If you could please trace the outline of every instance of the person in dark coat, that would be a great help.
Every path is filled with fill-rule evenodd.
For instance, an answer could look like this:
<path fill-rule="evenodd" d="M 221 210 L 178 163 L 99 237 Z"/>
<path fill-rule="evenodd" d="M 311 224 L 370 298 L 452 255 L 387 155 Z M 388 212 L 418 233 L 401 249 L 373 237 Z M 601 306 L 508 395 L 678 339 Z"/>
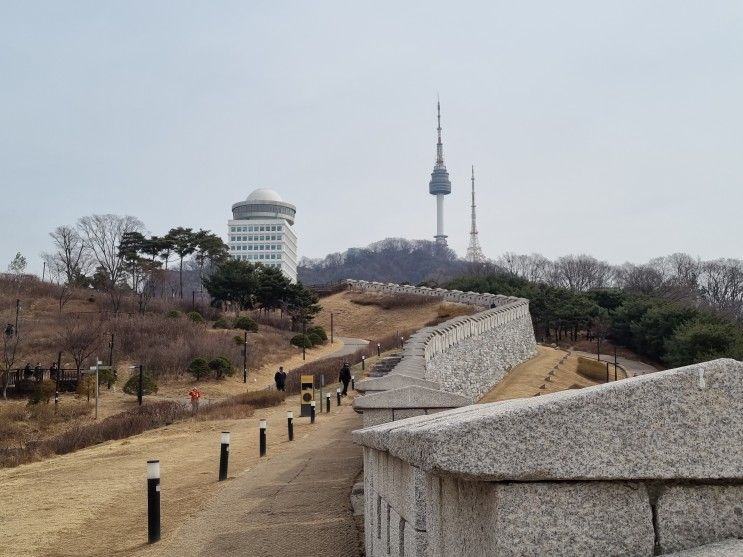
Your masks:
<path fill-rule="evenodd" d="M 342 396 L 347 396 L 348 386 L 351 380 L 351 370 L 350 366 L 348 362 L 344 362 L 344 363 L 340 371 L 339 378 L 343 385 Z"/>
<path fill-rule="evenodd" d="M 285 384 L 287 375 L 282 366 L 280 366 L 274 377 L 276 387 L 278 391 L 285 391 Z"/>
<path fill-rule="evenodd" d="M 50 367 L 49 371 L 50 375 L 50 380 L 52 380 L 56 381 L 57 379 L 57 374 L 58 370 L 56 362 L 53 362 Z"/>

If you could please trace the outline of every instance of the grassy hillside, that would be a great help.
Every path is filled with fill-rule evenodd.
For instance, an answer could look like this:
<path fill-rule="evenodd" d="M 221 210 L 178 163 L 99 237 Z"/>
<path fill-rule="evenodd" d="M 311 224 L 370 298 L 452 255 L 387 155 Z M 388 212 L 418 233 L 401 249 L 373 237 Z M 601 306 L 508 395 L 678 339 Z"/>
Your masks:
<path fill-rule="evenodd" d="M 189 362 L 198 355 L 207 359 L 225 356 L 236 367 L 242 368 L 242 339 L 239 345 L 234 336 L 243 337 L 243 330 L 211 328 L 215 319 L 226 318 L 230 323 L 235 315 L 226 316 L 205 304 L 196 304 L 194 308 L 204 320 L 194 320 L 188 314 L 191 310 L 191 302 L 154 300 L 141 312 L 137 297 L 126 298 L 118 314 L 109 313 L 107 300 L 101 292 L 85 289 L 71 289 L 27 278 L 19 288 L 13 281 L 0 279 L 0 324 L 15 324 L 16 300 L 20 300 L 18 324 L 18 346 L 13 368 L 20 368 L 28 364 L 48 369 L 61 351 L 63 367 L 74 369 L 78 364 L 84 369 L 93 364 L 96 356 L 107 365 L 110 359 L 125 372 L 130 364 L 142 364 L 150 375 L 161 377 L 182 375 L 186 372 Z M 288 344 L 291 332 L 263 324 L 257 333 L 248 333 L 248 365 L 252 368 L 263 366 L 269 356 L 273 359 L 291 355 L 295 350 Z"/>

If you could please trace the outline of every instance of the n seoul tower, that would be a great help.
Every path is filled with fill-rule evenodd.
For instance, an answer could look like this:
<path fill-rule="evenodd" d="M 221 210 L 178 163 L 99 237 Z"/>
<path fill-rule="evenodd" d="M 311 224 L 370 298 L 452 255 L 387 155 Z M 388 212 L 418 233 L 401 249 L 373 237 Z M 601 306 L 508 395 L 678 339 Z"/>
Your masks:
<path fill-rule="evenodd" d="M 437 100 L 438 139 L 437 146 L 437 157 L 435 165 L 431 174 L 431 179 L 429 183 L 429 193 L 436 196 L 437 210 L 437 226 L 435 238 L 436 245 L 443 247 L 447 247 L 447 237 L 444 233 L 444 214 L 443 209 L 444 195 L 451 194 L 451 184 L 448 172 L 445 166 L 443 156 L 443 148 L 441 136 L 441 125 L 440 104 Z"/>

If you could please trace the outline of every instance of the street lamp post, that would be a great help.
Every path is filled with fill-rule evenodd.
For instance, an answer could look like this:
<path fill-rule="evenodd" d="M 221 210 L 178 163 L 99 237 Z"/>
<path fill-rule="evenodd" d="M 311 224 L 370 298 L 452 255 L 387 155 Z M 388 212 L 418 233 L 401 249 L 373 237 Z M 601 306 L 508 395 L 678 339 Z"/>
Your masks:
<path fill-rule="evenodd" d="M 20 303 L 20 299 L 17 299 L 16 302 L 15 323 L 15 327 L 14 331 L 15 337 L 18 337 L 18 327 L 19 315 Z"/>
<path fill-rule="evenodd" d="M 302 352 L 303 362 L 306 358 L 306 322 L 304 316 L 302 316 Z"/>
<path fill-rule="evenodd" d="M 243 357 L 243 382 L 246 383 L 247 381 L 247 331 L 245 331 L 244 334 Z"/>
<path fill-rule="evenodd" d="M 58 352 L 57 368 L 55 380 L 55 397 L 54 401 L 55 405 L 55 414 L 58 408 L 59 398 L 59 383 L 61 371 L 61 363 L 62 351 Z"/>
<path fill-rule="evenodd" d="M 99 400 L 99 367 L 102 362 L 96 357 L 95 376 L 95 419 L 98 420 Z"/>
<path fill-rule="evenodd" d="M 331 311 L 330 318 L 330 326 L 331 340 L 331 344 L 335 343 L 334 342 L 334 315 Z"/>
<path fill-rule="evenodd" d="M 614 347 L 614 370 L 615 382 L 617 379 L 617 349 L 615 345 Z"/>
<path fill-rule="evenodd" d="M 109 343 L 109 367 L 113 368 L 113 360 L 114 338 L 114 334 L 112 331 L 111 336 Z"/>

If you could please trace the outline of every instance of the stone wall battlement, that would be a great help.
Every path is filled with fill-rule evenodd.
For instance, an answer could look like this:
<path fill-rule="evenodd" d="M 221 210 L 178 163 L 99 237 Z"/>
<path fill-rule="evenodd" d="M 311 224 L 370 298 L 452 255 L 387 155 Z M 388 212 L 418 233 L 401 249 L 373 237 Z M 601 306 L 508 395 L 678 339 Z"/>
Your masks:
<path fill-rule="evenodd" d="M 350 291 L 392 294 L 408 294 L 439 298 L 447 301 L 482 306 L 490 308 L 492 304 L 503 305 L 517 298 L 486 293 L 468 292 L 440 288 L 418 287 L 411 285 L 403 285 L 351 279 L 346 279 L 346 283 Z"/>

